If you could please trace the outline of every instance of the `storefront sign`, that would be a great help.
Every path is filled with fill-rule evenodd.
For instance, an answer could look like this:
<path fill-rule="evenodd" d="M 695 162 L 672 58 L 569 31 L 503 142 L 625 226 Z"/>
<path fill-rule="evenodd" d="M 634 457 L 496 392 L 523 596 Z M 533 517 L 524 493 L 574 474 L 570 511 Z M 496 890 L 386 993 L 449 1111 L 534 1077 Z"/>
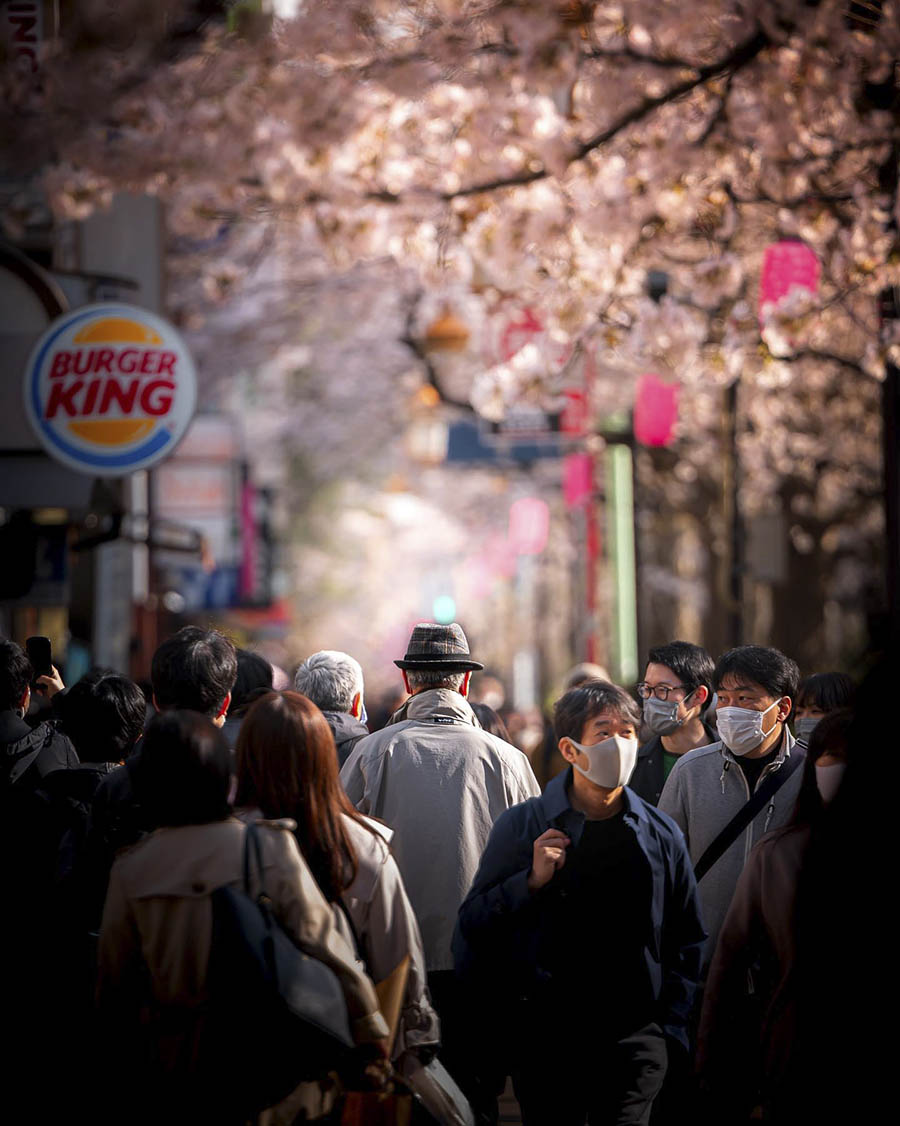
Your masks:
<path fill-rule="evenodd" d="M 96 476 L 120 476 L 148 467 L 167 457 L 179 443 L 194 413 L 197 394 L 194 363 L 181 337 L 169 323 L 149 311 L 128 305 L 101 303 L 76 309 L 55 320 L 36 344 L 26 368 L 24 392 L 27 416 L 40 441 L 53 458 L 80 472 Z"/>

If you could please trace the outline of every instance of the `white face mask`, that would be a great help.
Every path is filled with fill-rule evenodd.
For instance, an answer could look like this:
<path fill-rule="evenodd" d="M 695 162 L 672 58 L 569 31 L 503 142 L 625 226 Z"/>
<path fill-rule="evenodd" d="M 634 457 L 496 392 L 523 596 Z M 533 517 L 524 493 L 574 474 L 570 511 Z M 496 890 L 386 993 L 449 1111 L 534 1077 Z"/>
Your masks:
<path fill-rule="evenodd" d="M 807 716 L 798 718 L 795 724 L 795 730 L 797 739 L 802 741 L 807 744 L 810 736 L 813 730 L 821 720 L 822 716 Z"/>
<path fill-rule="evenodd" d="M 846 768 L 846 763 L 840 762 L 823 766 L 815 765 L 817 787 L 824 804 L 829 804 L 837 793 L 841 785 Z"/>
<path fill-rule="evenodd" d="M 736 756 L 742 756 L 758 748 L 768 733 L 763 730 L 763 717 L 782 701 L 778 700 L 763 711 L 738 707 L 722 707 L 716 711 L 716 723 L 718 732 L 724 745 Z"/>
<path fill-rule="evenodd" d="M 628 738 L 615 735 L 599 743 L 585 746 L 569 738 L 569 743 L 588 758 L 590 764 L 586 770 L 576 762 L 572 765 L 582 774 L 597 785 L 612 790 L 626 784 L 632 775 L 636 762 L 638 747 L 637 737 Z"/>

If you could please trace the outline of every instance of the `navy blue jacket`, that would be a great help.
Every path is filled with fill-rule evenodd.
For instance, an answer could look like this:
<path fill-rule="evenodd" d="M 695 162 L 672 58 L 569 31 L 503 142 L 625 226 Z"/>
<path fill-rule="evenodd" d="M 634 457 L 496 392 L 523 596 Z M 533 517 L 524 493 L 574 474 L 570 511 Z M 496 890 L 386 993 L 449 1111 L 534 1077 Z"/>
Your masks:
<path fill-rule="evenodd" d="M 549 973 L 537 963 L 547 911 L 553 900 L 545 895 L 554 882 L 532 895 L 527 886 L 535 840 L 549 828 L 561 829 L 576 846 L 583 831 L 585 816 L 571 807 L 569 796 L 572 767 L 550 780 L 544 793 L 504 811 L 493 827 L 472 886 L 460 909 L 452 945 L 457 973 L 470 981 L 527 995 L 530 986 L 547 979 Z M 700 977 L 701 958 L 706 934 L 701 920 L 696 882 L 681 831 L 673 820 L 625 788 L 625 822 L 633 829 L 653 875 L 644 961 L 653 996 L 659 1007 L 659 1021 L 666 1035 L 688 1047 L 687 1025 Z"/>

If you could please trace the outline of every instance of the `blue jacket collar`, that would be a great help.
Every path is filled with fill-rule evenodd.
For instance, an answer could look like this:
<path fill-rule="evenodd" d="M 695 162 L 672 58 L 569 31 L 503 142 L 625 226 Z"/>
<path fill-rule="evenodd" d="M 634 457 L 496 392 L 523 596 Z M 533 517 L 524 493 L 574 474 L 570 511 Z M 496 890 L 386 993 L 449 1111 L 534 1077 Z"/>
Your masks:
<path fill-rule="evenodd" d="M 552 778 L 540 798 L 547 821 L 552 821 L 568 813 L 580 818 L 582 814 L 573 809 L 569 797 L 569 792 L 574 768 L 570 765 L 567 769 Z M 648 820 L 643 801 L 626 786 L 623 790 L 626 816 L 642 821 Z"/>

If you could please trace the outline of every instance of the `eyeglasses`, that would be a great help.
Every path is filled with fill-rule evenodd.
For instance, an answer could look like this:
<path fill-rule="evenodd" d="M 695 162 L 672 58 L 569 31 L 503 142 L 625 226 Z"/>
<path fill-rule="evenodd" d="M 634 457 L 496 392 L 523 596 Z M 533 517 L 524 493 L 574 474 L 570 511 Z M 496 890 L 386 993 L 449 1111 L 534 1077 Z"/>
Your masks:
<path fill-rule="evenodd" d="M 637 693 L 641 699 L 646 700 L 653 696 L 662 701 L 666 701 L 670 691 L 681 690 L 687 691 L 691 686 L 685 685 L 660 685 L 652 686 L 644 682 L 637 684 Z"/>

